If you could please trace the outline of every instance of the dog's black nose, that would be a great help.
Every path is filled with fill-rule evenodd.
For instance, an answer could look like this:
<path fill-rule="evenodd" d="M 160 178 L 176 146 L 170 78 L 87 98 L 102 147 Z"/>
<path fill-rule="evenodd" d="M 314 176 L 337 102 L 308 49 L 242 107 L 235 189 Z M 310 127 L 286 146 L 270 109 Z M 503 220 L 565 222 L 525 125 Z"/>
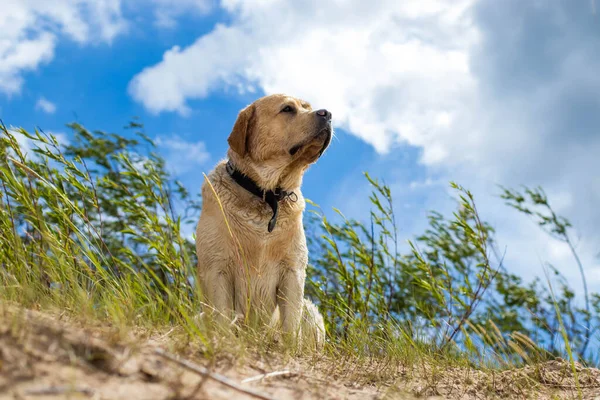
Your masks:
<path fill-rule="evenodd" d="M 328 120 L 332 120 L 332 116 L 331 112 L 330 112 L 325 109 L 319 109 L 321 110 L 317 110 L 316 113 L 318 116 L 323 117 Z"/>

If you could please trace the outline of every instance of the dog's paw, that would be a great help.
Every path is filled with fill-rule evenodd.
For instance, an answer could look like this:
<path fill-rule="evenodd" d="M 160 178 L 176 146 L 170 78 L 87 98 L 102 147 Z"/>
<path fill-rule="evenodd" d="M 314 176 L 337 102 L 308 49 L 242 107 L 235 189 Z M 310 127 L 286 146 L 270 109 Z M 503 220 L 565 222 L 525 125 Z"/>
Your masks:
<path fill-rule="evenodd" d="M 237 334 L 238 334 L 242 331 L 244 322 L 244 315 L 240 313 L 236 313 L 231 320 L 229 324 L 230 329 L 231 329 Z"/>
<path fill-rule="evenodd" d="M 283 342 L 283 338 L 281 333 L 277 331 L 272 334 L 272 342 L 277 345 L 281 344 Z"/>

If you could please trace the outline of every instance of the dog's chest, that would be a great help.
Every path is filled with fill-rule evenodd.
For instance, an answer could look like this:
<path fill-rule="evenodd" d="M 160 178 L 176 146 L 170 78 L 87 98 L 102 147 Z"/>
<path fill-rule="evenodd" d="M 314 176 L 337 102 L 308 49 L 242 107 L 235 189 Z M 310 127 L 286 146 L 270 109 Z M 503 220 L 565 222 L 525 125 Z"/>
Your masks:
<path fill-rule="evenodd" d="M 243 234 L 250 234 L 266 241 L 271 241 L 290 231 L 295 230 L 298 224 L 301 224 L 302 209 L 302 205 L 287 199 L 278 204 L 278 212 L 275 221 L 275 226 L 273 232 L 268 232 L 268 227 L 270 222 L 274 215 L 274 210 L 260 199 L 253 199 L 253 201 L 245 207 L 238 207 L 235 218 L 236 224 Z"/>
<path fill-rule="evenodd" d="M 281 204 L 273 232 L 268 232 L 268 224 L 274 214 L 269 206 L 250 207 L 237 213 L 232 233 L 238 237 L 244 256 L 251 265 L 254 271 L 258 273 L 274 273 L 280 270 L 282 264 L 296 264 L 306 256 L 306 250 L 304 232 L 302 225 L 302 213 L 301 209 L 296 208 L 297 204 Z"/>

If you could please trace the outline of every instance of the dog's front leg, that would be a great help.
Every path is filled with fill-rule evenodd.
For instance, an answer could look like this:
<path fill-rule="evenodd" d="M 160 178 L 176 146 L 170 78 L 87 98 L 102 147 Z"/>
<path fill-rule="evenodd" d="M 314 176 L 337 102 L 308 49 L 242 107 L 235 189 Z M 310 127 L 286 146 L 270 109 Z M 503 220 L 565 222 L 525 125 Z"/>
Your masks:
<path fill-rule="evenodd" d="M 296 343 L 299 337 L 300 325 L 302 313 L 304 290 L 305 273 L 304 269 L 297 270 L 293 269 L 286 269 L 282 276 L 278 289 L 277 298 L 277 303 L 279 307 L 282 329 L 286 340 Z"/>
<path fill-rule="evenodd" d="M 230 324 L 233 316 L 233 286 L 229 276 L 223 269 L 215 268 L 211 268 L 200 275 L 201 283 L 202 293 L 212 315 L 215 320 L 221 327 L 225 327 Z"/>

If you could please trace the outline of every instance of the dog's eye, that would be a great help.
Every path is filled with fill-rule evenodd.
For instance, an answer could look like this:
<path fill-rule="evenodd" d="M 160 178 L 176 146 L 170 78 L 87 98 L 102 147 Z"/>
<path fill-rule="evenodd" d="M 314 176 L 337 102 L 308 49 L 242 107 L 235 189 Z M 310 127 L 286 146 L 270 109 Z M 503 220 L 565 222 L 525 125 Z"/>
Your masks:
<path fill-rule="evenodd" d="M 295 111 L 293 107 L 289 105 L 285 106 L 281 111 L 281 112 L 290 113 L 288 112 L 293 112 Z"/>

